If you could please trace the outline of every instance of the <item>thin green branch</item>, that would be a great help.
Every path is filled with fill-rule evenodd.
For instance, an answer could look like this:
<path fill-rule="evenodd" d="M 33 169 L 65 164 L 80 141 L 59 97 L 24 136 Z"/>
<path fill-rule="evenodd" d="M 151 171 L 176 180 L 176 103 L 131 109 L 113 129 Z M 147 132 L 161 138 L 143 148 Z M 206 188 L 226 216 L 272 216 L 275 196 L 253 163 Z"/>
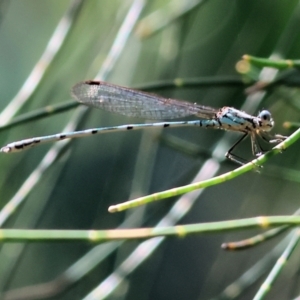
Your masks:
<path fill-rule="evenodd" d="M 38 230 L 4 229 L 0 229 L 0 242 L 26 242 L 30 241 L 34 242 L 65 241 L 83 241 L 97 243 L 108 241 L 128 239 L 144 239 L 162 236 L 171 236 L 184 237 L 190 234 L 204 234 L 225 232 L 246 229 L 260 228 L 263 229 L 284 225 L 295 226 L 300 226 L 300 216 L 259 216 L 259 217 L 236 220 L 213 222 L 195 224 L 148 228 L 128 229 L 98 230 Z"/>
<path fill-rule="evenodd" d="M 277 236 L 283 233 L 291 227 L 287 226 L 283 226 L 281 227 L 272 229 L 252 237 L 247 239 L 235 242 L 223 243 L 221 247 L 225 250 L 235 251 L 236 250 L 243 250 L 257 245 L 268 240 Z M 300 209 L 299 209 L 292 215 L 299 215 L 300 213 Z"/>
<path fill-rule="evenodd" d="M 290 228 L 290 227 L 286 225 L 279 228 L 275 228 L 261 234 L 259 234 L 250 238 L 235 242 L 224 243 L 221 245 L 222 249 L 231 251 L 244 250 L 257 245 L 270 239 L 275 237 L 281 233 L 283 233 Z"/>
<path fill-rule="evenodd" d="M 300 123 L 298 122 L 285 122 L 283 123 L 283 127 L 285 127 L 287 129 L 297 128 L 300 127 Z"/>
<path fill-rule="evenodd" d="M 259 67 L 270 67 L 278 69 L 295 68 L 299 68 L 300 66 L 300 60 L 289 60 L 291 59 L 285 60 L 276 60 L 263 58 L 251 56 L 249 55 L 245 55 L 241 58 L 243 58 L 243 60 L 250 62 L 250 63 Z"/>
<path fill-rule="evenodd" d="M 270 158 L 276 154 L 280 153 L 287 148 L 297 141 L 300 137 L 300 129 L 299 129 L 284 141 L 276 146 L 270 151 L 254 160 L 234 170 L 212 178 L 204 181 L 194 183 L 184 186 L 167 190 L 142 197 L 115 205 L 110 206 L 108 210 L 110 212 L 117 212 L 142 205 L 148 203 L 180 195 L 202 188 L 213 186 L 235 178 L 251 170 L 255 169 L 264 163 Z"/>
<path fill-rule="evenodd" d="M 296 229 L 294 235 L 289 244 L 277 261 L 277 262 L 271 271 L 269 275 L 261 286 L 259 290 L 253 299 L 256 300 L 262 300 L 270 290 L 272 285 L 277 277 L 296 247 L 300 239 L 300 229 Z"/>
<path fill-rule="evenodd" d="M 246 290 L 256 284 L 274 265 L 276 261 L 281 254 L 284 250 L 291 239 L 293 235 L 293 231 L 288 234 L 282 240 L 271 249 L 264 254 L 264 256 L 257 261 L 246 270 L 237 278 L 227 286 L 225 287 L 223 291 L 211 300 L 230 300 L 239 299 L 241 295 L 243 295 Z"/>
<path fill-rule="evenodd" d="M 248 85 L 238 76 L 227 75 L 225 76 L 211 76 L 199 77 L 181 78 L 177 78 L 169 80 L 163 80 L 151 82 L 147 84 L 137 85 L 132 88 L 143 90 L 145 91 L 160 90 L 171 88 L 186 88 L 197 87 L 195 88 L 202 87 L 214 87 L 218 86 L 223 87 L 243 87 Z"/>

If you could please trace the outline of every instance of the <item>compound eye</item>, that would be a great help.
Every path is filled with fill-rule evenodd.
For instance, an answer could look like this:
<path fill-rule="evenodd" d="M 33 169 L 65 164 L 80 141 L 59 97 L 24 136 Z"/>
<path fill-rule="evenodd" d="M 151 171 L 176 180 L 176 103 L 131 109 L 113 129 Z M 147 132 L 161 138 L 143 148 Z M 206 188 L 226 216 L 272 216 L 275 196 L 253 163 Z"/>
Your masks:
<path fill-rule="evenodd" d="M 269 111 L 265 110 L 264 110 L 260 112 L 258 116 L 260 118 L 265 121 L 270 121 L 272 119 L 271 114 Z"/>

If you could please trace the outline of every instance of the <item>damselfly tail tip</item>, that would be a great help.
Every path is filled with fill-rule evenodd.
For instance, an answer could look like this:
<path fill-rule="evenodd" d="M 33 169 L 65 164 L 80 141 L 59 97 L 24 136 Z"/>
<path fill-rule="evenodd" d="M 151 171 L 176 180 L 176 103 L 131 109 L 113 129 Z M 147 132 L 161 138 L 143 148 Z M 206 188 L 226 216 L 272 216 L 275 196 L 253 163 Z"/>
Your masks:
<path fill-rule="evenodd" d="M 11 147 L 5 146 L 6 147 L 2 147 L 0 150 L 0 152 L 7 153 L 11 152 L 12 151 Z"/>

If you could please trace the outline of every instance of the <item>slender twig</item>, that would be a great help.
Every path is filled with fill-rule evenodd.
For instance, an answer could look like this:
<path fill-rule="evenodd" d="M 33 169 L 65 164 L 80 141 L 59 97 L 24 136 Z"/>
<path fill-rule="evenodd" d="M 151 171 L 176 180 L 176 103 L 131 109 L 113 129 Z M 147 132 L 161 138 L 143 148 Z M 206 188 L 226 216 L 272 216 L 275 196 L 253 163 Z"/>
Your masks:
<path fill-rule="evenodd" d="M 243 250 L 257 245 L 268 240 L 277 236 L 282 233 L 291 228 L 288 226 L 281 226 L 283 227 L 276 228 L 265 232 L 247 239 L 240 241 L 235 242 L 223 243 L 222 246 L 223 249 L 232 251 L 239 250 Z M 300 211 L 300 209 L 299 209 L 292 215 L 299 215 Z"/>
<path fill-rule="evenodd" d="M 256 300 L 262 300 L 266 295 L 269 291 L 276 278 L 277 278 L 280 272 L 293 252 L 298 243 L 300 239 L 300 230 L 299 228 L 295 230 L 294 235 L 290 241 L 290 243 L 282 254 L 277 261 L 277 262 L 272 269 L 269 275 L 261 286 L 260 288 L 253 299 Z"/>
<path fill-rule="evenodd" d="M 184 186 L 156 193 L 125 202 L 115 205 L 109 207 L 109 212 L 116 212 L 139 206 L 148 203 L 164 199 L 171 197 L 181 195 L 193 191 L 197 189 L 209 187 L 235 178 L 251 170 L 255 169 L 259 166 L 266 162 L 269 158 L 281 152 L 290 146 L 300 138 L 300 129 L 299 129 L 284 141 L 276 146 L 270 151 L 254 160 L 234 170 L 212 178 L 199 182 L 194 183 Z"/>
<path fill-rule="evenodd" d="M 32 230 L 10 229 L 0 229 L 0 241 L 5 242 L 33 242 L 66 241 L 83 241 L 95 243 L 118 240 L 142 239 L 165 236 L 171 236 L 184 237 L 191 234 L 204 234 L 234 231 L 244 229 L 248 229 L 259 228 L 264 229 L 283 225 L 296 226 L 300 225 L 300 216 L 259 216 L 259 217 L 236 220 L 225 221 L 204 223 L 163 227 L 129 229 L 95 230 Z"/>
<path fill-rule="evenodd" d="M 242 58 L 250 63 L 260 67 L 270 67 L 278 69 L 294 68 L 292 67 L 299 68 L 300 66 L 300 60 L 293 60 L 289 59 L 287 60 L 279 60 L 269 59 L 251 56 L 249 55 L 244 55 Z"/>

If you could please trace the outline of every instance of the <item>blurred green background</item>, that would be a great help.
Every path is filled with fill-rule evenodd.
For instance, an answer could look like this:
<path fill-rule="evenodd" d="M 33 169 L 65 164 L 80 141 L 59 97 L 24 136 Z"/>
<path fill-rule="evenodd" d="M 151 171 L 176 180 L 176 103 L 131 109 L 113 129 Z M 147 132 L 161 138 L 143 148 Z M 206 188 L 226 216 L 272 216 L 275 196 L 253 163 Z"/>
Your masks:
<path fill-rule="evenodd" d="M 177 198 L 169 199 L 127 212 L 112 214 L 107 212 L 108 206 L 141 196 L 190 183 L 213 152 L 220 165 L 218 174 L 234 169 L 236 165 L 222 158 L 234 140 L 238 139 L 238 134 L 192 128 L 123 132 L 75 140 L 44 173 L 40 181 L 30 192 L 23 203 L 2 227 L 9 228 L 78 229 L 112 229 L 127 221 L 126 227 L 154 226 L 168 214 Z M 82 243 L 58 243 L 4 244 L 0 251 L 0 289 L 4 299 L 103 299 L 87 295 L 102 283 L 112 286 L 117 278 L 122 278 L 121 284 L 109 295 L 107 299 L 252 299 L 274 262 L 266 266 L 262 276 L 249 277 L 255 280 L 235 298 L 217 298 L 223 290 L 268 253 L 272 254 L 281 237 L 245 251 L 229 253 L 220 248 L 221 243 L 249 237 L 257 231 L 189 237 L 183 239 L 167 238 L 148 256 L 143 257 L 149 248 L 140 248 L 140 253 L 133 252 L 141 242 L 132 241 L 118 244 L 102 244 L 93 252 L 95 245 Z M 211 0 L 207 1 L 147 1 L 139 20 L 146 18 L 153 12 L 165 9 L 154 23 L 163 27 L 153 32 L 146 26 L 147 36 L 141 36 L 141 23 L 137 24 L 106 81 L 122 85 L 142 87 L 149 83 L 178 78 L 230 78 L 238 75 L 234 67 L 244 53 L 264 57 L 275 55 L 282 58 L 299 59 L 300 41 L 299 37 L 300 7 L 298 1 L 256 0 L 236 1 Z M 37 88 L 18 114 L 27 113 L 47 105 L 61 103 L 71 99 L 69 91 L 76 82 L 94 78 L 105 60 L 118 31 L 133 1 L 83 1 L 68 36 Z M 299 144 L 295 146 L 268 161 L 260 174 L 253 172 L 203 191 L 191 208 L 182 218 L 173 219 L 178 225 L 258 216 L 292 214 L 299 206 Z M 4 108 L 18 92 L 44 51 L 59 21 L 73 0 L 18 1 L 0 1 L 0 109 Z M 282 128 L 283 121 L 299 121 L 299 93 L 296 86 L 276 85 L 264 94 L 258 94 L 262 101 L 247 96 L 243 84 L 202 85 L 199 79 L 199 84 L 192 87 L 154 89 L 155 93 L 215 107 L 230 106 L 241 108 L 245 103 L 248 113 L 256 115 L 259 110 L 266 108 L 270 110 L 276 122 L 275 132 L 288 135 L 292 132 Z M 19 153 L 0 156 L 0 206 L 5 206 L 36 167 L 52 145 L 45 145 Z M 73 110 L 1 131 L 1 144 L 21 139 L 60 132 L 71 117 Z M 300 294 L 299 263 L 299 251 L 297 249 L 269 294 L 267 299 L 292 299 Z M 144 122 L 90 108 L 88 114 L 79 122 L 78 129 Z M 240 156 L 251 159 L 250 143 L 248 139 L 236 150 Z M 169 19 L 173 9 L 183 3 L 192 7 L 184 12 L 181 7 L 176 17 Z M 133 253 L 132 264 L 121 265 Z M 141 263 L 134 268 L 134 258 Z M 297 81 L 299 75 L 295 73 L 292 78 Z M 208 169 L 202 176 L 210 177 Z M 195 150 L 191 153 L 185 150 L 191 148 Z M 168 221 L 174 222 L 171 214 Z"/>

